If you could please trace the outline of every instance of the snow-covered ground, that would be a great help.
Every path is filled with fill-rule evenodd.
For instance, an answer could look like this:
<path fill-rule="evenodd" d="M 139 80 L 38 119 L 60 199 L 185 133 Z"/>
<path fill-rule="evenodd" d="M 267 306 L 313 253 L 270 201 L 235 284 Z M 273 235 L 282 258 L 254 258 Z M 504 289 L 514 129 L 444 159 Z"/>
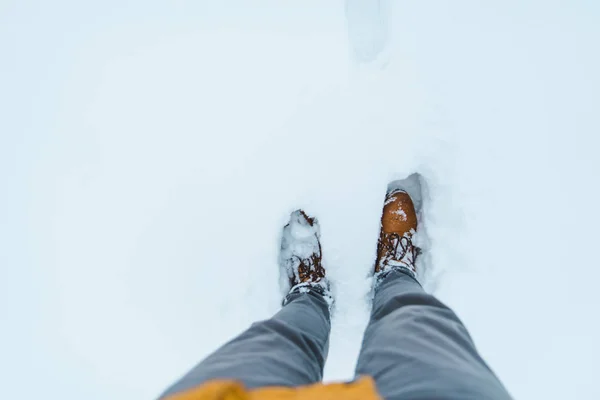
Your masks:
<path fill-rule="evenodd" d="M 597 1 L 422 1 L 383 3 L 378 11 L 375 1 L 177 1 L 169 2 L 4 0 L 0 5 L 0 397 L 15 399 L 151 399 L 193 364 L 258 319 L 267 318 L 279 308 L 277 257 L 281 228 L 295 208 L 302 207 L 320 219 L 325 266 L 335 284 L 337 303 L 326 380 L 351 379 L 368 311 L 368 273 L 372 267 L 386 183 L 418 170 L 427 180 L 429 193 L 425 206 L 430 261 L 435 273 L 428 285 L 463 318 L 481 352 L 517 399 L 599 399 L 596 377 L 600 349 L 598 233 L 600 224 L 599 22 L 600 6 Z"/>

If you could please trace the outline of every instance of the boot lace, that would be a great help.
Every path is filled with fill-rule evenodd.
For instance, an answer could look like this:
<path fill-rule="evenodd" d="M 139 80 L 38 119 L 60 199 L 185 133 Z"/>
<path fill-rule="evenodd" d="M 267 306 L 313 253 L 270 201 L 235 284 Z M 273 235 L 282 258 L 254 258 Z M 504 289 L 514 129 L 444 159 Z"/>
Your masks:
<path fill-rule="evenodd" d="M 325 277 L 325 270 L 322 266 L 321 261 L 321 246 L 319 242 L 319 249 L 318 253 L 313 253 L 307 259 L 303 259 L 296 255 L 293 256 L 297 258 L 299 263 L 298 270 L 299 282 L 294 282 L 294 278 L 292 278 L 292 285 L 298 283 L 308 283 L 312 282 L 314 283 L 318 282 Z"/>
<path fill-rule="evenodd" d="M 389 233 L 387 234 L 382 232 L 379 241 L 383 255 L 381 260 L 378 260 L 377 267 L 379 272 L 383 270 L 393 262 L 393 266 L 403 266 L 416 273 L 415 263 L 418 256 L 422 251 L 412 243 L 411 237 L 405 235 L 401 236 L 397 233 Z"/>

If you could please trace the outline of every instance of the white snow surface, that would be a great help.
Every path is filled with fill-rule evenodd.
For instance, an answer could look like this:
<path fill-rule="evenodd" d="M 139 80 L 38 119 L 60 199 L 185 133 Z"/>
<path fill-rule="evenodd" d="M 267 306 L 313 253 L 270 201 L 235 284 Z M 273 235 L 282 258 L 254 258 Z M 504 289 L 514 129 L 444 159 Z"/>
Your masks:
<path fill-rule="evenodd" d="M 191 2 L 4 0 L 0 6 L 0 274 L 0 393 L 4 399 L 144 399 L 153 398 L 194 364 L 259 319 L 268 318 L 280 308 L 277 261 L 281 231 L 291 211 L 301 207 L 320 220 L 324 262 L 335 288 L 336 308 L 325 380 L 351 379 L 368 315 L 368 293 L 386 184 L 419 171 L 429 186 L 422 210 L 430 243 L 426 255 L 437 272 L 427 284 L 463 319 L 482 354 L 517 399 L 600 399 L 596 375 L 600 351 L 598 233 L 600 214 L 599 31 L 600 3 L 591 0 L 482 2 L 473 0 L 390 2 L 376 11 L 360 14 L 340 1 L 247 1 Z M 375 2 L 351 1 L 351 7 L 371 7 Z M 370 26 L 375 30 L 368 38 L 359 34 Z"/>

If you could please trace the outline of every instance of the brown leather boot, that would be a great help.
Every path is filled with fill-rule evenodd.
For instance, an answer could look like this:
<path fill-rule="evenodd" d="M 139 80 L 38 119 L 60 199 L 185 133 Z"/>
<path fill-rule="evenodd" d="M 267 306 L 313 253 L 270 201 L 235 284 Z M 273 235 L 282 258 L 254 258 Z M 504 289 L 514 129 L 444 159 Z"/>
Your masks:
<path fill-rule="evenodd" d="M 317 219 L 309 216 L 302 210 L 296 210 L 290 216 L 290 221 L 283 229 L 279 259 L 282 275 L 289 280 L 283 287 L 284 291 L 295 292 L 301 292 L 309 290 L 314 290 L 325 296 L 329 296 L 329 283 L 326 276 L 326 271 L 322 264 L 322 251 L 320 241 L 320 227 Z"/>
<path fill-rule="evenodd" d="M 375 265 L 375 275 L 380 276 L 394 269 L 401 269 L 410 273 L 416 277 L 416 269 L 415 262 L 417 257 L 421 250 L 412 244 L 412 240 L 417 228 L 417 217 L 412 199 L 407 192 L 401 189 L 397 189 L 387 194 L 383 210 L 380 235 L 378 243 L 377 259 Z"/>
<path fill-rule="evenodd" d="M 295 285 L 305 283 L 316 283 L 325 278 L 325 270 L 322 265 L 322 253 L 320 241 L 320 230 L 318 226 L 318 222 L 315 218 L 308 216 L 302 209 L 297 211 L 291 218 L 297 218 L 295 223 L 304 226 L 310 233 L 310 237 L 300 237 L 304 242 L 300 248 L 303 250 L 296 249 L 296 253 L 291 256 L 295 259 L 293 263 L 297 266 L 292 277 L 290 277 L 290 285 Z M 310 243 L 308 246 L 306 242 Z"/>

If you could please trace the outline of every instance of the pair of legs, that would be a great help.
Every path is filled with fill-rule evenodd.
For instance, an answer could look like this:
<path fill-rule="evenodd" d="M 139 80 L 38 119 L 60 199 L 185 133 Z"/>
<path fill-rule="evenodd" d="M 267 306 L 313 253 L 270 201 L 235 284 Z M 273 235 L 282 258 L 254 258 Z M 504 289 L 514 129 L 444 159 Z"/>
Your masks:
<path fill-rule="evenodd" d="M 421 251 L 411 243 L 417 228 L 418 215 L 409 192 L 419 185 L 409 181 L 388 192 L 384 206 L 377 258 L 374 273 L 375 287 L 371 317 L 365 333 L 356 369 L 356 376 L 369 376 L 374 379 L 378 394 L 386 399 L 510 399 L 508 393 L 478 353 L 464 325 L 450 309 L 424 290 L 416 279 L 416 258 Z M 242 382 L 248 389 L 271 387 L 294 387 L 308 385 L 321 381 L 329 344 L 331 299 L 328 282 L 321 261 L 320 231 L 318 222 L 299 209 L 291 217 L 283 232 L 280 265 L 289 278 L 291 288 L 284 301 L 284 306 L 273 318 L 253 324 L 249 329 L 205 359 L 165 393 L 163 397 L 182 392 L 216 379 L 231 379 Z M 417 199 L 417 211 L 421 203 Z"/>
<path fill-rule="evenodd" d="M 432 295 L 425 293 L 419 284 L 410 274 L 393 270 L 383 277 L 375 293 L 370 321 L 366 330 L 356 369 L 356 375 L 368 375 L 374 378 L 379 394 L 386 399 L 510 399 L 509 395 L 494 374 L 479 355 L 466 329 L 454 313 Z M 313 290 L 288 294 L 287 303 L 273 318 L 257 323 L 203 361 L 166 392 L 165 396 L 189 389 L 213 379 L 228 378 L 239 380 L 249 388 L 272 386 L 300 386 L 321 381 L 328 348 L 330 325 L 329 306 L 323 295 Z"/>

